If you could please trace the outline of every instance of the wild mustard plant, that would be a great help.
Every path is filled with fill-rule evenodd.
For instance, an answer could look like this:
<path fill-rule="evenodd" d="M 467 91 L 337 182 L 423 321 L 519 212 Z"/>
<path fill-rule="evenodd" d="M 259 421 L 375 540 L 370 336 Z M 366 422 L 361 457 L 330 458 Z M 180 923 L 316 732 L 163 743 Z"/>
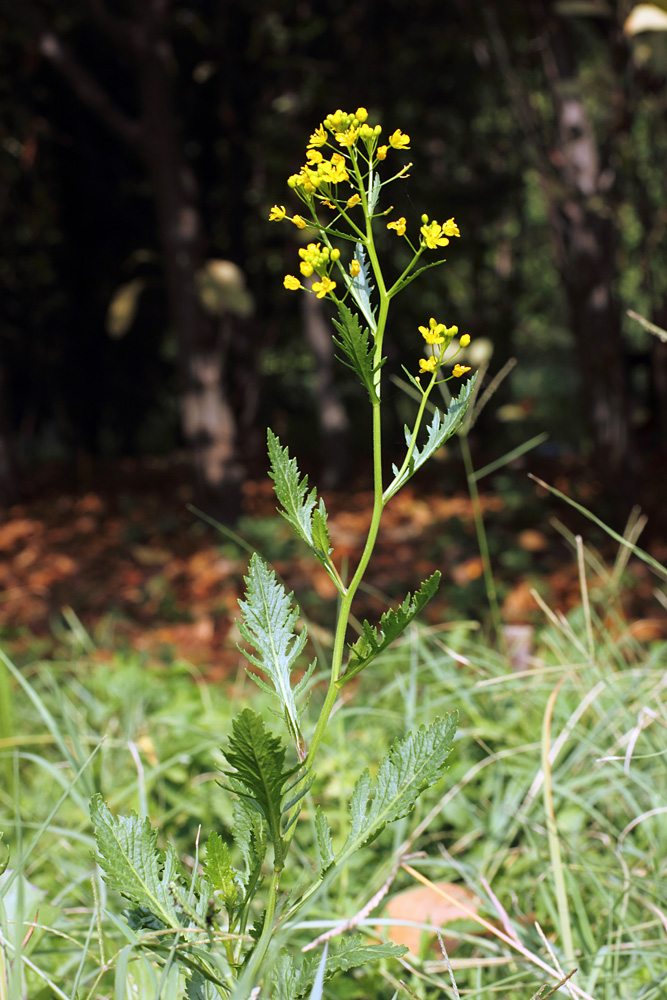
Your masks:
<path fill-rule="evenodd" d="M 441 223 L 424 214 L 415 226 L 380 204 L 386 186 L 407 177 L 411 164 L 391 163 L 410 147 L 410 137 L 397 128 L 382 145 L 382 126 L 370 124 L 365 108 L 350 114 L 336 110 L 311 135 L 304 166 L 287 183 L 302 203 L 301 214 L 290 214 L 283 204 L 271 208 L 270 221 L 291 223 L 310 240 L 299 251 L 298 274 L 285 275 L 284 288 L 323 298 L 336 309 L 334 340 L 341 360 L 360 380 L 370 401 L 374 507 L 364 549 L 348 582 L 342 577 L 331 543 L 325 506 L 276 435 L 268 430 L 268 453 L 279 510 L 327 572 L 340 595 L 326 690 L 313 727 L 302 722 L 303 703 L 315 666 L 314 661 L 297 684 L 291 677 L 308 643 L 306 629 L 296 630 L 299 611 L 267 565 L 256 553 L 250 561 L 239 625 L 249 663 L 264 675 L 253 679 L 277 700 L 290 745 L 266 730 L 262 716 L 247 707 L 234 722 L 226 747 L 225 785 L 234 798 L 231 841 L 210 830 L 203 864 L 186 875 L 172 846 L 157 850 L 157 832 L 136 817 L 114 817 L 99 795 L 91 804 L 101 864 L 108 884 L 130 900 L 129 922 L 164 968 L 180 966 L 186 978 L 188 998 L 246 997 L 259 986 L 262 995 L 291 1000 L 307 994 L 315 978 L 402 952 L 391 945 L 370 945 L 359 936 L 343 937 L 320 957 L 300 959 L 284 946 L 296 913 L 324 887 L 338 878 L 352 856 L 377 838 L 385 826 L 411 813 L 421 792 L 441 778 L 457 727 L 455 715 L 438 719 L 393 744 L 373 777 L 364 769 L 351 792 L 347 838 L 335 847 L 325 811 L 307 796 L 316 778 L 320 746 L 341 690 L 395 640 L 436 591 L 440 575 L 437 571 L 395 609 L 384 612 L 377 627 L 364 620 L 360 635 L 350 644 L 348 633 L 353 602 L 372 556 L 384 507 L 462 422 L 475 380 L 467 380 L 445 414 L 436 408 L 422 444 L 418 445 L 428 399 L 439 382 L 459 378 L 471 369 L 453 361 L 471 338 L 432 316 L 415 325 L 415 373 L 405 369 L 420 398 L 412 427 L 405 429 L 405 456 L 386 478 L 383 464 L 381 419 L 384 341 L 392 299 L 424 270 L 444 263 L 440 253 L 460 232 L 453 218 Z M 412 255 L 409 265 L 393 282 L 385 279 L 375 240 L 380 226 L 406 241 Z M 292 846 L 307 813 L 316 840 L 310 865 L 296 859 Z M 297 869 L 287 893 L 281 887 L 286 866 Z"/>

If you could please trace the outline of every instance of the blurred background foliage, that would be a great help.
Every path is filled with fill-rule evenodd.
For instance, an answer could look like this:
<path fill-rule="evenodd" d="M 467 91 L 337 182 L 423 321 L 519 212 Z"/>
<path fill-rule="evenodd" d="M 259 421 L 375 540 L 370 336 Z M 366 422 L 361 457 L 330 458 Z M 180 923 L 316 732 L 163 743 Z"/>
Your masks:
<path fill-rule="evenodd" d="M 329 485 L 349 485 L 358 466 L 354 430 L 365 417 L 363 393 L 340 378 L 332 363 L 326 308 L 282 289 L 282 275 L 294 270 L 301 233 L 287 224 L 268 224 L 269 206 L 291 201 L 285 178 L 302 164 L 307 136 L 330 110 L 364 105 L 388 133 L 398 126 L 411 135 L 411 178 L 392 189 L 396 210 L 415 228 L 423 211 L 439 220 L 454 215 L 464 238 L 448 249 L 448 264 L 424 277 L 395 303 L 388 350 L 391 369 L 415 365 L 420 346 L 416 327 L 433 315 L 460 326 L 490 358 L 491 376 L 512 356 L 519 362 L 501 388 L 495 409 L 476 429 L 480 444 L 492 437 L 494 455 L 544 429 L 550 432 L 545 454 L 591 456 L 608 491 L 619 493 L 657 468 L 667 429 L 667 345 L 625 315 L 629 307 L 661 326 L 667 326 L 667 278 L 661 257 L 667 213 L 664 179 L 667 51 L 659 4 L 647 23 L 623 0 L 439 2 L 435 0 L 299 0 L 22 0 L 1 14 L 5 43 L 0 53 L 0 276 L 4 301 L 0 340 L 0 481 L 5 502 L 17 499 L 36 470 L 55 464 L 79 475 L 121 455 L 187 455 L 197 502 L 217 516 L 234 519 L 244 477 L 264 471 L 264 426 L 286 433 Z M 403 395 L 397 388 L 388 405 L 388 440 L 400 448 Z M 390 269 L 402 269 L 403 247 L 390 233 L 380 236 Z"/>

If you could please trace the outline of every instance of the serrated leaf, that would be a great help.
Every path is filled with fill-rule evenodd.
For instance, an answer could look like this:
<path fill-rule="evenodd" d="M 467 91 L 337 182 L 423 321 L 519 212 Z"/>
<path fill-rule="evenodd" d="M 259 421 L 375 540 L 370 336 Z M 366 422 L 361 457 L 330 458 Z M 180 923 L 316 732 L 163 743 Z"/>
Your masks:
<path fill-rule="evenodd" d="M 208 880 L 198 875 L 195 881 L 195 893 L 176 882 L 170 882 L 168 888 L 173 898 L 176 911 L 181 917 L 183 923 L 189 923 L 203 929 L 207 928 L 206 920 L 208 916 L 208 906 L 214 890 Z"/>
<path fill-rule="evenodd" d="M 113 816 L 101 795 L 97 794 L 91 799 L 90 812 L 99 854 L 96 859 L 103 871 L 106 884 L 133 902 L 138 909 L 148 911 L 160 920 L 164 926 L 176 928 L 181 925 L 168 884 L 177 878 L 178 864 L 173 847 L 164 854 L 157 849 L 157 831 L 152 828 L 148 819 L 142 820 L 134 813 L 129 816 Z"/>
<path fill-rule="evenodd" d="M 233 834 L 234 840 L 243 858 L 246 868 L 245 878 L 243 880 L 245 888 L 252 882 L 254 874 L 260 872 L 266 852 L 266 837 L 261 819 L 257 811 L 250 806 L 245 799 L 237 798 L 234 803 L 233 812 Z"/>
<path fill-rule="evenodd" d="M 240 874 L 232 864 L 231 853 L 229 847 L 217 832 L 212 831 L 209 835 L 206 845 L 206 858 L 204 862 L 204 872 L 213 890 L 219 893 L 225 907 L 230 907 L 236 904 L 239 894 Z"/>
<path fill-rule="evenodd" d="M 359 933 L 341 938 L 330 944 L 330 949 L 326 960 L 325 981 L 330 979 L 338 973 L 386 958 L 399 958 L 408 951 L 405 947 L 392 944 L 368 944 L 366 938 Z M 275 963 L 272 973 L 272 995 L 275 1000 L 297 1000 L 307 994 L 315 979 L 322 962 L 322 955 L 307 956 L 299 966 L 284 948 Z"/>
<path fill-rule="evenodd" d="M 399 470 L 394 464 L 393 469 L 395 478 L 384 494 L 385 502 L 397 492 L 412 476 L 460 427 L 471 399 L 477 376 L 476 374 L 462 386 L 458 396 L 452 399 L 444 416 L 440 410 L 436 410 L 427 432 L 427 440 L 422 448 L 415 446 L 409 465 L 399 477 Z M 408 447 L 412 436 L 412 431 L 406 426 L 404 430 Z"/>
<path fill-rule="evenodd" d="M 248 577 L 244 578 L 247 586 L 246 601 L 238 601 L 243 618 L 237 624 L 243 638 L 256 649 L 258 656 L 245 652 L 245 657 L 268 676 L 285 717 L 290 734 L 301 760 L 305 753 L 303 737 L 301 733 L 297 708 L 290 680 L 291 672 L 307 641 L 306 628 L 298 636 L 294 630 L 299 614 L 274 573 L 255 552 L 250 560 Z M 256 679 L 259 686 L 265 686 L 262 681 Z"/>
<path fill-rule="evenodd" d="M 414 595 L 408 594 L 398 609 L 390 609 L 381 616 L 379 628 L 374 628 L 364 619 L 362 633 L 353 645 L 349 645 L 350 657 L 342 678 L 345 682 L 355 676 L 383 651 L 399 636 L 437 591 L 441 576 L 440 572 L 436 570 L 421 586 Z"/>
<path fill-rule="evenodd" d="M 371 190 L 368 199 L 368 207 L 369 215 L 372 217 L 374 213 L 382 186 L 379 173 L 375 173 Z"/>
<path fill-rule="evenodd" d="M 337 355 L 340 361 L 356 373 L 360 381 L 367 391 L 372 403 L 378 399 L 374 379 L 377 369 L 374 365 L 374 348 L 369 339 L 369 330 L 361 328 L 358 317 L 344 302 L 338 302 L 339 320 L 333 319 L 333 323 L 340 334 L 340 338 L 333 337 L 334 342 L 343 352 L 348 360 Z"/>
<path fill-rule="evenodd" d="M 408 734 L 404 739 L 395 741 L 381 763 L 376 779 L 372 782 L 367 768 L 362 774 L 355 785 L 350 802 L 351 825 L 347 841 L 335 859 L 338 866 L 359 848 L 372 842 L 387 824 L 410 814 L 421 792 L 434 784 L 442 777 L 447 759 L 450 753 L 457 725 L 457 713 L 448 716 L 436 720 L 429 727 L 421 726 L 416 732 Z"/>
<path fill-rule="evenodd" d="M 206 980 L 202 974 L 198 971 L 194 971 L 187 981 L 186 988 L 186 994 L 187 1000 L 219 1000 L 223 995 L 214 984 Z"/>
<path fill-rule="evenodd" d="M 308 475 L 300 476 L 296 459 L 290 458 L 288 448 L 282 447 L 279 438 L 268 428 L 267 432 L 268 450 L 271 467 L 269 474 L 273 480 L 275 493 L 281 507 L 279 511 L 290 524 L 298 536 L 310 546 L 316 556 L 325 567 L 329 567 L 330 544 L 328 530 L 326 526 L 327 514 L 323 500 L 317 501 L 317 493 L 315 487 L 308 492 Z"/>
<path fill-rule="evenodd" d="M 277 864 L 281 864 L 284 847 L 281 825 L 282 805 L 286 782 L 300 770 L 298 765 L 287 770 L 283 769 L 286 749 L 280 740 L 266 731 L 261 716 L 246 708 L 232 723 L 232 730 L 225 755 L 228 762 L 236 770 L 223 772 L 234 779 L 234 789 L 245 801 L 259 812 L 263 819 L 273 844 Z"/>
<path fill-rule="evenodd" d="M 291 459 L 287 447 L 282 447 L 279 438 L 268 428 L 267 432 L 268 450 L 271 467 L 269 474 L 273 480 L 276 496 L 282 507 L 281 513 L 289 522 L 299 537 L 306 541 L 308 545 L 313 546 L 312 531 L 312 514 L 316 504 L 316 490 L 312 489 L 308 494 L 308 475 L 300 476 L 296 459 Z"/>
<path fill-rule="evenodd" d="M 320 500 L 318 507 L 314 510 L 312 518 L 312 535 L 314 548 L 326 556 L 332 551 L 327 521 L 328 516 L 322 500 Z"/>
<path fill-rule="evenodd" d="M 320 806 L 318 805 L 315 812 L 315 826 L 316 836 L 319 854 L 320 868 L 320 874 L 323 874 L 331 865 L 334 861 L 335 856 L 333 850 L 331 833 L 326 816 Z"/>
<path fill-rule="evenodd" d="M 370 268 L 366 258 L 366 252 L 363 244 L 357 242 L 355 246 L 355 259 L 359 261 L 360 273 L 350 281 L 350 288 L 352 296 L 359 307 L 373 335 L 378 331 L 371 300 L 374 289 L 371 279 Z"/>

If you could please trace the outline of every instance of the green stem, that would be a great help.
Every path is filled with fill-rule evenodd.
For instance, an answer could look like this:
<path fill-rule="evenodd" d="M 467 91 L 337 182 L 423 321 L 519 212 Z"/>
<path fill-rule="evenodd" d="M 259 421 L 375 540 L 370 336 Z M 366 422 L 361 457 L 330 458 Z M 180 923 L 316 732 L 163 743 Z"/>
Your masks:
<path fill-rule="evenodd" d="M 433 387 L 436 383 L 436 374 L 434 374 L 428 387 L 423 393 L 419 409 L 415 421 L 408 449 L 404 460 L 398 472 L 384 493 L 383 502 L 385 503 L 395 494 L 401 483 L 402 478 L 409 466 L 416 444 L 417 439 L 423 416 L 429 396 Z"/>
<path fill-rule="evenodd" d="M 306 770 L 312 768 L 316 756 L 340 688 L 340 678 L 345 648 L 345 640 L 353 599 L 363 578 L 375 545 L 383 509 L 381 410 L 381 375 L 382 345 L 389 307 L 389 299 L 373 239 L 372 222 L 367 212 L 368 207 L 360 173 L 354 157 L 354 168 L 362 195 L 367 226 L 366 233 L 366 245 L 380 297 L 374 358 L 376 399 L 372 405 L 372 435 L 374 498 L 372 515 L 364 549 L 356 570 L 341 601 L 335 632 L 329 687 L 312 737 L 305 763 Z"/>
<path fill-rule="evenodd" d="M 259 970 L 264 959 L 274 933 L 274 921 L 280 882 L 283 868 L 274 870 L 269 891 L 269 895 L 264 915 L 264 922 L 262 932 L 245 971 L 239 984 L 239 990 L 244 983 L 249 984 L 251 989 L 258 977 Z"/>

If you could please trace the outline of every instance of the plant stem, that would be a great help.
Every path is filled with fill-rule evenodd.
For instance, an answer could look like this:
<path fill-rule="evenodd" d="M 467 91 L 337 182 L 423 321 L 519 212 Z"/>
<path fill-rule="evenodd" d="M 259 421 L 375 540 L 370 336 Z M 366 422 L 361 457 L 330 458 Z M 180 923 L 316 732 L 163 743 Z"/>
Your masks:
<path fill-rule="evenodd" d="M 260 966 L 265 957 L 275 930 L 274 923 L 275 914 L 280 881 L 283 868 L 274 869 L 270 886 L 268 899 L 264 915 L 264 920 L 262 932 L 245 971 L 239 984 L 237 992 L 242 990 L 244 983 L 249 983 L 252 988 L 257 979 Z"/>

